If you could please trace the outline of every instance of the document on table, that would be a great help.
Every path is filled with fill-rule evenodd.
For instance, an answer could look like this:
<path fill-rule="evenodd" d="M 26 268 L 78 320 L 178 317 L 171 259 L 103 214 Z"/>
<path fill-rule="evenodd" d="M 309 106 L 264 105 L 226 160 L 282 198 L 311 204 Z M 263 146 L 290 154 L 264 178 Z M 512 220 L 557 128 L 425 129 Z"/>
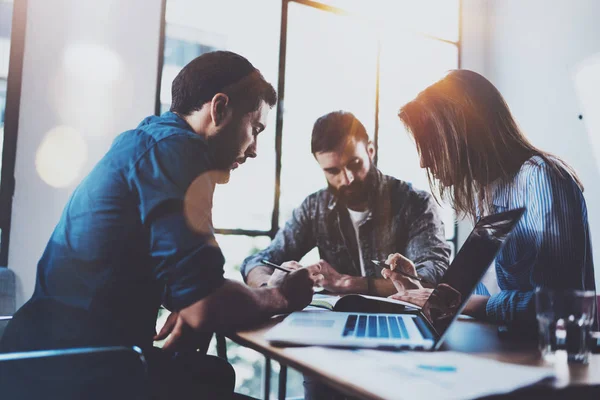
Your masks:
<path fill-rule="evenodd" d="M 318 369 L 344 380 L 386 399 L 465 399 L 510 392 L 519 388 L 531 385 L 554 376 L 554 370 L 550 368 L 515 365 L 456 352 L 395 352 L 372 350 L 346 350 L 318 347 L 288 348 L 285 352 L 311 365 L 318 365 Z"/>
<path fill-rule="evenodd" d="M 389 298 L 357 294 L 341 295 L 343 296 L 314 293 L 312 302 L 303 311 L 327 310 L 331 311 L 354 312 L 399 313 L 405 311 L 407 307 L 412 310 L 421 308 L 410 303 Z"/>

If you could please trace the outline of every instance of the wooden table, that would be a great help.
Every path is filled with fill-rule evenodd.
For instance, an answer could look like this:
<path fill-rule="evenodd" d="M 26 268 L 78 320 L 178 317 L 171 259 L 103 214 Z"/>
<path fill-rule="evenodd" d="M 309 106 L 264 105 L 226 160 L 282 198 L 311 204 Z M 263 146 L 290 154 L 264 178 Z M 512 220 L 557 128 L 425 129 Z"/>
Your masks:
<path fill-rule="evenodd" d="M 535 343 L 529 342 L 517 342 L 499 339 L 497 332 L 497 326 L 462 317 L 453 324 L 443 345 L 442 350 L 459 351 L 504 362 L 533 366 L 548 366 L 540 357 Z M 382 399 L 381 393 L 370 391 L 355 385 L 340 374 L 320 368 L 318 363 L 309 363 L 299 359 L 292 354 L 284 347 L 276 347 L 269 344 L 264 337 L 265 333 L 285 317 L 278 316 L 250 330 L 242 331 L 228 336 L 234 341 L 243 346 L 253 349 L 282 364 L 283 377 L 280 375 L 279 398 L 285 398 L 285 379 L 286 373 L 283 366 L 287 365 L 301 372 L 317 376 L 325 383 L 348 395 L 369 399 Z M 593 354 L 589 366 L 560 363 L 555 367 L 556 378 L 550 385 L 559 389 L 574 385 L 600 385 L 600 354 Z M 268 370 L 265 379 L 270 380 L 270 374 Z"/>

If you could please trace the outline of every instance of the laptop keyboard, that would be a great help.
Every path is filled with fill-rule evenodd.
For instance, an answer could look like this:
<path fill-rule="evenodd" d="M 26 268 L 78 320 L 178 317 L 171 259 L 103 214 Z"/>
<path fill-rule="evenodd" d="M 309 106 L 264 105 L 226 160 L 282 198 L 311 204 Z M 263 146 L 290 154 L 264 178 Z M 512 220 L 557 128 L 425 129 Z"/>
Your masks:
<path fill-rule="evenodd" d="M 388 316 L 366 315 L 358 315 L 352 314 L 347 317 L 342 336 L 346 337 L 350 336 L 362 338 L 364 337 L 375 338 L 389 338 L 408 339 L 409 335 L 402 316 Z"/>

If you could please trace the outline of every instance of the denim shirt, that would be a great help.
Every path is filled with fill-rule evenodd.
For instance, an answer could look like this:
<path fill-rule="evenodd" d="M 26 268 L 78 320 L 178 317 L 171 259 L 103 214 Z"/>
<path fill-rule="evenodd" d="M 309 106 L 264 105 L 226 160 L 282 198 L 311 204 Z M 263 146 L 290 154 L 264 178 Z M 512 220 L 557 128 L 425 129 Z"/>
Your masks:
<path fill-rule="evenodd" d="M 150 347 L 155 330 L 157 312 L 161 304 L 172 310 L 180 310 L 201 299 L 223 284 L 223 255 L 214 242 L 210 223 L 202 230 L 191 223 L 196 215 L 210 217 L 214 184 L 210 179 L 214 161 L 204 138 L 194 133 L 187 123 L 174 113 L 168 112 L 159 117 L 147 117 L 137 128 L 118 135 L 108 152 L 74 191 L 50 239 L 39 263 L 35 291 L 27 307 L 34 314 L 49 315 L 42 321 L 23 318 L 25 331 L 30 332 L 29 344 L 46 343 L 53 348 L 59 343 L 80 346 L 116 344 Z"/>
<path fill-rule="evenodd" d="M 414 262 L 418 273 L 425 281 L 436 285 L 446 270 L 449 262 L 450 248 L 445 238 L 445 233 L 439 207 L 432 196 L 426 192 L 414 189 L 410 184 L 383 174 L 377 170 L 375 188 L 368 200 L 370 214 L 359 227 L 359 235 L 366 275 L 370 277 L 381 277 L 381 268 L 372 264 L 369 260 L 385 260 L 389 254 L 400 253 Z M 297 261 L 316 246 L 321 257 L 340 273 L 356 276 L 361 275 L 358 247 L 355 232 L 346 207 L 338 202 L 336 197 L 326 188 L 308 196 L 300 206 L 294 210 L 292 217 L 278 233 L 268 248 L 247 258 L 242 265 L 241 272 L 245 279 L 253 268 L 262 264 L 261 259 L 267 259 L 278 264 L 292 260 Z"/>

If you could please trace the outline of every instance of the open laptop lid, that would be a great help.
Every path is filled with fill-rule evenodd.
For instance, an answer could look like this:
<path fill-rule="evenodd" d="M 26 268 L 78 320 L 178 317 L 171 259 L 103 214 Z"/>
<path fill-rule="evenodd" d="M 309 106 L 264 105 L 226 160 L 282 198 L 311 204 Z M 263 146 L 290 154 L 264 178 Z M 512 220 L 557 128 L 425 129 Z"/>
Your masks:
<path fill-rule="evenodd" d="M 435 347 L 439 347 L 448 328 L 461 312 L 466 304 L 468 299 L 503 245 L 506 239 L 525 211 L 525 208 L 520 208 L 484 217 L 479 220 L 446 272 L 438 285 L 422 308 L 421 313 L 428 321 L 435 332 L 437 341 Z"/>

